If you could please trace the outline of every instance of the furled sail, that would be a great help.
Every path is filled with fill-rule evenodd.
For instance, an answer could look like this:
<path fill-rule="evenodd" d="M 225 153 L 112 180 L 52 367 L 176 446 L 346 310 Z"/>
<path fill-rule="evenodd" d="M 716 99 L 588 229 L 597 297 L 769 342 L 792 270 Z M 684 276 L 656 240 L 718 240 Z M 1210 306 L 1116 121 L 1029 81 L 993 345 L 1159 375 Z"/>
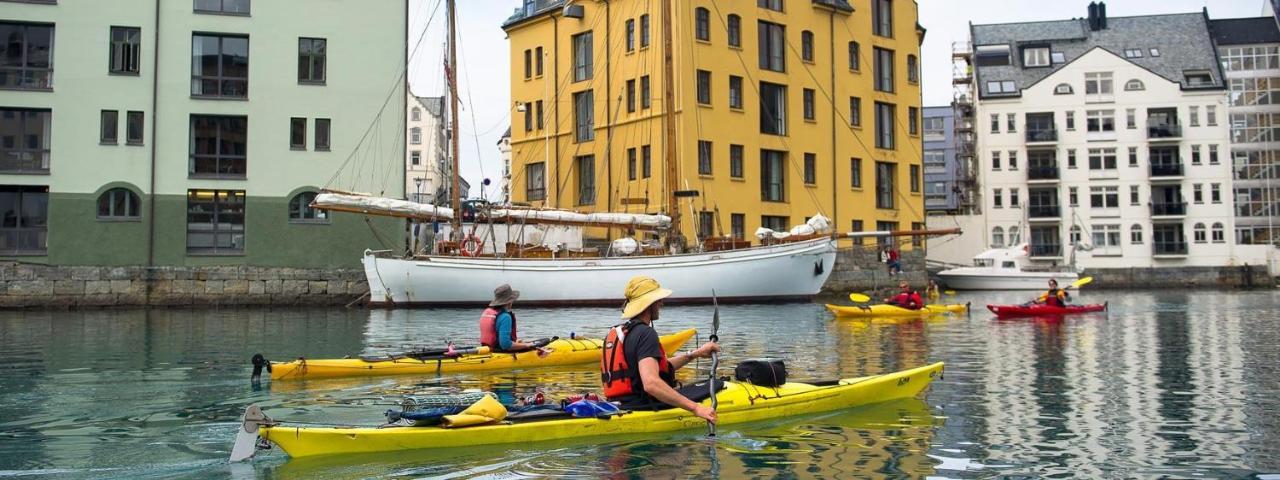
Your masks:
<path fill-rule="evenodd" d="M 311 205 L 317 209 L 418 219 L 432 219 L 447 220 L 453 218 L 453 212 L 451 208 L 402 200 L 380 197 L 341 193 L 322 193 L 317 195 Z"/>
<path fill-rule="evenodd" d="M 536 223 L 593 226 L 613 226 L 643 230 L 661 230 L 670 229 L 672 221 L 670 217 L 663 215 L 656 215 L 606 212 L 598 213 L 581 213 L 559 210 L 509 209 L 496 208 L 486 212 L 487 217 L 494 221 L 505 221 L 509 223 Z"/>

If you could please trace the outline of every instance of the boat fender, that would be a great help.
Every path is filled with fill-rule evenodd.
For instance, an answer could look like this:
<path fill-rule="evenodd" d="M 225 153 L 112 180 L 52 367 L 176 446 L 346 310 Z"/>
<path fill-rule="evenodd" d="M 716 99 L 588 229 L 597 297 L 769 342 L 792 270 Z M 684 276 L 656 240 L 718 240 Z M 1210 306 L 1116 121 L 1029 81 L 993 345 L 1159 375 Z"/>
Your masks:
<path fill-rule="evenodd" d="M 735 368 L 735 380 L 747 382 L 757 386 L 776 387 L 786 383 L 787 379 L 787 373 L 783 360 L 766 358 L 762 359 L 750 359 L 740 362 Z"/>
<path fill-rule="evenodd" d="M 271 363 L 260 353 L 255 353 L 252 358 L 251 361 L 253 368 L 251 377 L 251 381 L 256 382 L 260 381 L 262 370 L 265 369 L 270 374 L 272 370 Z"/>

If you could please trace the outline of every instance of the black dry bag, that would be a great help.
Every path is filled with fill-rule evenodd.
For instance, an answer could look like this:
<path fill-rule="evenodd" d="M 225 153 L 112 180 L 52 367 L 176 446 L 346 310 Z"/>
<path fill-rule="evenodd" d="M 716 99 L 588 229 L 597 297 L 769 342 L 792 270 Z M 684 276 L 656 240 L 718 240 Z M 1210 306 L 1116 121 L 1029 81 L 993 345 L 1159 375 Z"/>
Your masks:
<path fill-rule="evenodd" d="M 787 382 L 787 374 L 783 359 L 750 359 L 740 362 L 735 369 L 735 380 L 747 382 L 760 386 L 777 387 Z"/>

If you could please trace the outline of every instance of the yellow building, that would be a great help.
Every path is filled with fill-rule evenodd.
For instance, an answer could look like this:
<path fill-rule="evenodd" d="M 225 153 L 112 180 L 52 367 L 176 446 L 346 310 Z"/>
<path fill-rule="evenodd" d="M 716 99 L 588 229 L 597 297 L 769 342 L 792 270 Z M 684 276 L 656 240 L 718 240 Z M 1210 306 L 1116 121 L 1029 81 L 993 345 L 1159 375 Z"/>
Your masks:
<path fill-rule="evenodd" d="M 672 0 L 676 190 L 698 191 L 698 196 L 680 198 L 681 230 L 688 239 L 719 235 L 749 236 L 760 226 L 785 230 L 821 212 L 841 231 L 923 228 L 920 53 L 924 30 L 917 23 L 918 5 L 910 0 Z M 585 211 L 668 212 L 664 101 L 663 0 L 523 0 L 523 4 L 503 26 L 511 42 L 512 202 Z"/>

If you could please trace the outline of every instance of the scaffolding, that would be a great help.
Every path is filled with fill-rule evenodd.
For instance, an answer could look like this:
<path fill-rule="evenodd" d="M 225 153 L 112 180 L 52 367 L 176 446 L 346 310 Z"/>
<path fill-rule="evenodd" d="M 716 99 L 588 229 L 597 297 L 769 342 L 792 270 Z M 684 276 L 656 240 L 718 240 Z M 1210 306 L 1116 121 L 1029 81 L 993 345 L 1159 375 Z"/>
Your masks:
<path fill-rule="evenodd" d="M 980 191 L 977 180 L 978 167 L 976 154 L 975 109 L 975 92 L 973 50 L 968 40 L 952 43 L 953 97 L 952 101 L 956 155 L 955 172 L 956 183 L 952 186 L 960 215 L 981 214 Z"/>

